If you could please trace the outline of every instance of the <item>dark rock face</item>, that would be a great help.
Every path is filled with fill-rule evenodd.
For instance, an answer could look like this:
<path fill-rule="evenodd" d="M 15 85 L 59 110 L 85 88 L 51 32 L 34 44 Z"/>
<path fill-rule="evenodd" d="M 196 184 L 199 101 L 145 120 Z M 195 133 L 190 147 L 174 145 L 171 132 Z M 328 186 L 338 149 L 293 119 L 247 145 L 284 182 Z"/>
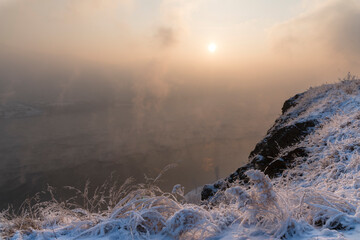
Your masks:
<path fill-rule="evenodd" d="M 297 94 L 284 102 L 282 109 L 282 114 L 283 114 L 292 107 L 296 106 L 298 102 L 297 100 L 302 97 L 303 97 L 304 93 L 300 93 L 298 94 Z"/>
<path fill-rule="evenodd" d="M 226 182 L 226 181 L 221 180 L 213 184 L 206 184 L 203 188 L 202 192 L 201 193 L 201 199 L 207 199 L 215 195 L 215 193 L 219 190 L 226 190 L 229 186 Z"/>
<path fill-rule="evenodd" d="M 287 114 L 288 110 L 298 104 L 299 100 L 303 97 L 304 93 L 296 95 L 285 102 L 282 108 L 282 116 L 276 120 L 274 125 L 269 130 L 265 138 L 257 144 L 254 150 L 250 153 L 249 158 L 250 162 L 238 169 L 227 178 L 214 184 L 204 186 L 201 196 L 201 200 L 207 200 L 213 196 L 219 190 L 224 190 L 232 182 L 239 181 L 245 185 L 248 181 L 245 172 L 250 169 L 261 170 L 271 178 L 279 176 L 286 169 L 290 167 L 296 157 L 305 157 L 307 154 L 305 149 L 300 147 L 284 153 L 282 150 L 295 144 L 302 140 L 315 129 L 315 128 L 319 123 L 316 119 L 311 120 L 296 122 L 290 125 L 285 124 L 291 117 L 294 113 L 291 112 Z M 222 185 L 217 183 L 222 182 Z"/>
<path fill-rule="evenodd" d="M 284 170 L 290 167 L 293 162 L 294 159 L 298 157 L 306 157 L 307 153 L 305 149 L 301 147 L 297 148 L 295 148 L 295 149 L 282 155 L 269 163 L 265 169 L 263 170 L 265 174 L 269 176 L 271 178 L 279 176 Z"/>
<path fill-rule="evenodd" d="M 261 142 L 256 145 L 255 149 L 251 152 L 249 157 L 254 165 L 256 169 L 263 171 L 271 177 L 275 177 L 279 173 L 277 166 L 281 169 L 285 169 L 286 165 L 284 160 L 276 159 L 278 156 L 281 150 L 294 144 L 300 141 L 311 132 L 318 123 L 316 120 L 311 120 L 304 122 L 296 123 L 293 125 L 280 128 L 274 127 L 269 133 Z"/>

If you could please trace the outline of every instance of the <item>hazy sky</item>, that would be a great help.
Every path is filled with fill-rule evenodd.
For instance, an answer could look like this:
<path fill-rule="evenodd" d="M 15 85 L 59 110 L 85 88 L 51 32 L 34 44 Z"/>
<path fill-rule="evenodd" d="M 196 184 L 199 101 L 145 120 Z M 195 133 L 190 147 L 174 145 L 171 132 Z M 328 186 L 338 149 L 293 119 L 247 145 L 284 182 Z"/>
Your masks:
<path fill-rule="evenodd" d="M 121 0 L 0 0 L 0 61 L 11 66 L 18 65 L 17 70 L 21 69 L 19 60 L 32 64 L 38 61 L 47 63 L 52 62 L 59 68 L 62 64 L 85 63 L 102 68 L 114 68 L 123 73 L 128 72 L 133 76 L 136 90 L 140 86 L 153 89 L 151 94 L 164 98 L 168 94 L 167 83 L 172 82 L 185 82 L 221 86 L 228 84 L 253 89 L 271 86 L 273 91 L 280 91 L 282 99 L 288 97 L 313 85 L 335 81 L 350 71 L 354 74 L 359 72 L 360 49 L 360 1 L 356 0 L 270 0 Z M 217 51 L 211 54 L 206 48 L 211 41 L 217 43 Z"/>
<path fill-rule="evenodd" d="M 325 60 L 335 57 L 343 64 L 339 68 L 345 72 L 344 65 L 357 63 L 359 55 L 359 0 L 319 0 L 315 1 L 287 0 L 256 0 L 252 1 L 242 0 L 70 0 L 0 0 L 0 51 L 24 52 L 50 54 L 55 54 L 116 64 L 129 64 L 135 61 L 147 61 L 154 58 L 169 58 L 173 64 L 206 64 L 211 61 L 222 67 L 241 68 L 241 64 L 249 64 L 255 61 L 257 65 L 275 61 L 300 61 L 306 58 L 305 62 Z M 213 40 L 218 46 L 218 51 L 212 55 L 207 52 L 206 45 Z"/>

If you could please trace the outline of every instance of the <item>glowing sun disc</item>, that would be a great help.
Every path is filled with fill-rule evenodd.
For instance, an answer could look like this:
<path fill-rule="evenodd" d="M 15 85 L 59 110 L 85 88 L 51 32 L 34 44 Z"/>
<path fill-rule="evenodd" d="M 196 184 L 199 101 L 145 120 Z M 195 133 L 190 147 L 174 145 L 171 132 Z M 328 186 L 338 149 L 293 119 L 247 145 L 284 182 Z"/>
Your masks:
<path fill-rule="evenodd" d="M 214 43 L 210 43 L 208 46 L 208 50 L 210 53 L 214 53 L 216 51 L 217 47 L 218 46 Z"/>

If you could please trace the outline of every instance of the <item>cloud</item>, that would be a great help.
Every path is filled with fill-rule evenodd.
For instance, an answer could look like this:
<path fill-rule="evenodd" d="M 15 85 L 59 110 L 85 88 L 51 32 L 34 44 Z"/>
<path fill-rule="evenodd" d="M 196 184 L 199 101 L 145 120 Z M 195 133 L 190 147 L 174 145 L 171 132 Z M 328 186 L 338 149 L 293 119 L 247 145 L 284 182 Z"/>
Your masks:
<path fill-rule="evenodd" d="M 155 37 L 160 46 L 166 48 L 172 47 L 181 42 L 186 38 L 189 33 L 189 22 L 191 22 L 192 15 L 193 11 L 197 8 L 202 0 L 162 0 L 159 6 L 159 12 L 160 24 L 155 33 Z"/>
<path fill-rule="evenodd" d="M 299 56 L 309 56 L 320 55 L 324 57 L 334 56 L 354 60 L 359 60 L 360 56 L 360 5 L 358 1 L 352 0 L 345 1 L 339 0 L 330 0 L 320 5 L 316 5 L 305 13 L 291 20 L 273 27 L 270 32 L 270 35 L 274 49 L 278 52 Z"/>
<path fill-rule="evenodd" d="M 155 35 L 161 46 L 162 47 L 172 47 L 177 41 L 176 37 L 176 33 L 174 29 L 170 27 L 161 27 L 157 29 L 156 35 Z"/>

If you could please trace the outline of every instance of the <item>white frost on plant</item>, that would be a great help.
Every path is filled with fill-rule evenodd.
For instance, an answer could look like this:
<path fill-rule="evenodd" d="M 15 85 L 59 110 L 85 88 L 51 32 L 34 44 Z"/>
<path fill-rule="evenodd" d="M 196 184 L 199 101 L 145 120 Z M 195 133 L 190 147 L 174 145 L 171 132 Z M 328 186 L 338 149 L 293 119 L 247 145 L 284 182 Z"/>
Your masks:
<path fill-rule="evenodd" d="M 173 187 L 172 191 L 172 194 L 176 194 L 182 197 L 184 197 L 184 187 L 179 184 L 177 184 Z"/>

